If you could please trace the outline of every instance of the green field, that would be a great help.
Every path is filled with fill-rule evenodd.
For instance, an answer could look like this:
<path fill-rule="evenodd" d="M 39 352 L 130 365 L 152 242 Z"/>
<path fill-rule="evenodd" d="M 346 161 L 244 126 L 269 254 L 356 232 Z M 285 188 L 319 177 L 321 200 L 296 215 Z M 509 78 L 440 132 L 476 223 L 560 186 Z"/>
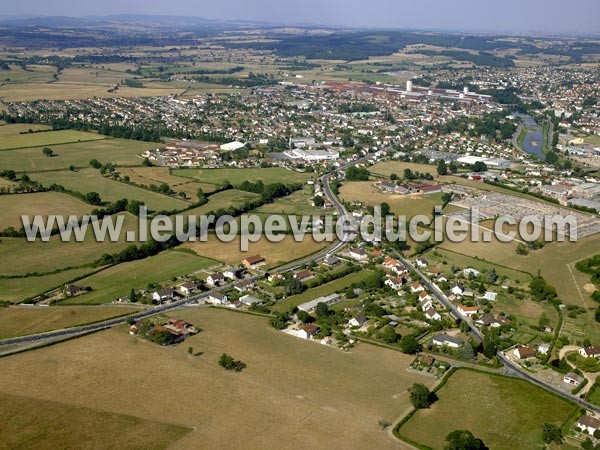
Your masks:
<path fill-rule="evenodd" d="M 21 215 L 42 215 L 46 218 L 48 214 L 65 216 L 72 215 L 79 217 L 91 211 L 92 207 L 80 200 L 68 194 L 56 192 L 40 192 L 40 193 L 0 195 L 0 211 L 2 211 L 0 218 L 0 230 L 4 230 L 8 227 L 12 227 L 19 230 L 22 226 Z"/>
<path fill-rule="evenodd" d="M 7 339 L 13 337 L 33 334 L 91 323 L 140 311 L 138 308 L 132 307 L 109 306 L 109 307 L 15 307 L 0 309 L 0 339 Z"/>
<path fill-rule="evenodd" d="M 0 275 L 22 275 L 34 272 L 42 273 L 68 267 L 76 267 L 96 261 L 104 253 L 117 253 L 132 243 L 126 242 L 126 230 L 137 230 L 137 218 L 127 213 L 121 213 L 124 217 L 122 231 L 119 236 L 119 242 L 111 242 L 107 237 L 102 241 L 96 241 L 94 234 L 90 225 L 82 242 L 75 242 L 73 234 L 70 241 L 64 243 L 58 234 L 53 236 L 47 242 L 43 242 L 38 239 L 31 243 L 24 238 L 2 238 L 0 245 L 0 260 L 11 261 L 11 265 L 4 265 L 0 270 Z M 115 215 L 102 220 L 115 220 Z"/>
<path fill-rule="evenodd" d="M 130 415 L 117 414 L 83 406 L 73 406 L 66 403 L 29 398 L 21 395 L 0 394 L 0 402 L 3 406 L 3 417 L 0 438 L 5 448 L 19 449 L 82 448 L 82 444 L 87 449 L 126 448 L 163 449 L 191 431 L 191 429 L 157 421 L 152 421 Z"/>
<path fill-rule="evenodd" d="M 456 372 L 437 393 L 439 400 L 429 409 L 418 410 L 398 431 L 414 441 L 436 449 L 443 449 L 446 435 L 456 429 L 466 429 L 481 439 L 492 450 L 507 450 L 544 448 L 542 437 L 543 424 L 548 422 L 561 426 L 576 409 L 575 405 L 535 386 L 525 381 L 463 369 Z"/>
<path fill-rule="evenodd" d="M 258 195 L 259 194 L 232 189 L 223 191 L 214 194 L 209 197 L 209 201 L 203 205 L 185 212 L 186 215 L 201 215 L 211 211 L 215 211 L 219 209 L 226 209 L 232 205 L 240 205 L 247 201 L 259 198 Z"/>
<path fill-rule="evenodd" d="M 367 271 L 361 271 L 359 272 L 353 273 L 341 278 L 307 290 L 300 294 L 291 296 L 277 302 L 272 309 L 275 311 L 285 311 L 302 303 L 315 299 L 319 297 L 328 295 L 338 291 L 344 290 L 354 283 L 359 282 L 371 275 L 371 272 Z"/>
<path fill-rule="evenodd" d="M 140 156 L 145 150 L 157 147 L 156 143 L 145 142 L 121 139 L 104 139 L 99 140 L 61 145 L 49 145 L 56 156 L 48 157 L 44 155 L 41 148 L 27 148 L 16 150 L 5 150 L 0 153 L 0 167 L 24 172 L 37 171 L 67 169 L 72 165 L 78 168 L 88 168 L 90 160 L 96 159 L 102 163 L 110 162 L 119 165 L 139 165 L 143 162 Z"/>
<path fill-rule="evenodd" d="M 51 127 L 46 125 L 32 124 L 4 124 L 0 126 L 0 138 L 19 136 L 21 132 L 24 133 L 30 131 L 51 130 Z"/>
<path fill-rule="evenodd" d="M 28 134 L 5 134 L 0 142 L 0 150 L 17 148 L 21 148 L 41 146 L 46 146 L 83 141 L 89 141 L 101 139 L 105 139 L 105 136 L 92 133 L 84 132 L 73 130 L 61 130 L 59 131 L 54 131 L 40 132 Z"/>
<path fill-rule="evenodd" d="M 102 201 L 115 201 L 125 198 L 129 200 L 137 200 L 142 201 L 151 209 L 156 211 L 182 209 L 190 206 L 190 203 L 170 196 L 161 194 L 110 179 L 102 176 L 99 171 L 91 168 L 77 171 L 45 172 L 31 174 L 31 178 L 40 182 L 43 186 L 48 186 L 54 183 L 64 186 L 65 188 L 84 193 L 93 192 L 97 192 L 100 194 Z"/>
<path fill-rule="evenodd" d="M 79 268 L 43 276 L 22 278 L 0 278 L 0 301 L 19 302 L 23 300 L 51 290 L 60 287 L 75 279 L 89 274 L 98 269 L 86 268 Z"/>
<path fill-rule="evenodd" d="M 121 296 L 128 295 L 131 289 L 146 288 L 149 284 L 167 281 L 174 277 L 189 274 L 215 265 L 215 261 L 184 252 L 174 250 L 170 250 L 145 259 L 123 263 L 109 268 L 78 281 L 76 285 L 93 288 L 91 292 L 62 301 L 60 305 L 77 304 L 100 304 L 114 301 Z"/>
<path fill-rule="evenodd" d="M 301 173 L 278 167 L 271 168 L 249 168 L 237 169 L 233 168 L 219 169 L 187 169 L 173 170 L 173 175 L 192 178 L 204 183 L 219 184 L 226 180 L 235 185 L 247 180 L 252 182 L 262 180 L 264 184 L 269 184 L 277 182 L 283 183 L 296 182 L 305 182 L 314 175 L 310 173 Z"/>

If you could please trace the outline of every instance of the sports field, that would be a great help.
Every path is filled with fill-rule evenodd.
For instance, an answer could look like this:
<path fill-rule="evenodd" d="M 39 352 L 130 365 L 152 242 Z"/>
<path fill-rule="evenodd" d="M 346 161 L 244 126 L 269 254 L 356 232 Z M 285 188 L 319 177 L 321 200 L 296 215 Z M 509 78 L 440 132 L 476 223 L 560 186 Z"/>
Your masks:
<path fill-rule="evenodd" d="M 59 144 L 84 141 L 90 141 L 100 139 L 105 139 L 105 136 L 93 133 L 84 132 L 73 130 L 61 130 L 59 131 L 49 131 L 26 134 L 5 134 L 0 141 L 0 150 L 15 148 L 23 148 L 41 146 L 49 146 Z M 7 125 L 2 127 L 3 128 L 11 125 Z"/>
<path fill-rule="evenodd" d="M 431 385 L 433 379 L 405 370 L 413 358 L 394 351 L 362 344 L 347 353 L 292 337 L 271 329 L 264 318 L 211 309 L 195 310 L 174 311 L 170 316 L 184 319 L 202 328 L 202 332 L 190 338 L 182 345 L 164 348 L 129 335 L 124 327 L 98 333 L 50 347 L 9 357 L 0 376 L 0 393 L 17 394 L 37 400 L 52 401 L 68 405 L 169 423 L 195 430 L 181 437 L 171 448 L 262 449 L 271 447 L 275 441 L 279 447 L 311 449 L 334 448 L 359 449 L 369 448 L 394 449 L 398 445 L 378 425 L 378 420 L 394 421 L 409 405 L 407 389 L 415 382 Z M 225 351 L 248 365 L 242 373 L 226 372 L 218 366 L 217 359 Z M 75 436 L 83 436 L 89 432 L 76 423 L 65 428 Z M 52 389 L 48 389 L 48 379 L 44 376 L 24 377 L 23 373 L 52 374 Z M 19 435 L 37 432 L 38 424 L 23 427 Z M 50 428 L 48 444 L 60 442 Z M 188 356 L 187 347 L 191 345 L 198 356 Z M 235 432 L 231 433 L 231 420 L 235 420 Z M 111 438 L 122 437 L 118 430 Z"/>
<path fill-rule="evenodd" d="M 219 184 L 226 180 L 235 185 L 247 180 L 251 182 L 262 180 L 264 184 L 269 184 L 277 182 L 284 183 L 308 181 L 314 174 L 293 171 L 278 167 L 271 168 L 249 168 L 237 169 L 233 168 L 215 169 L 187 169 L 173 170 L 173 175 L 191 178 L 204 183 Z"/>
<path fill-rule="evenodd" d="M 13 337 L 39 333 L 81 325 L 128 314 L 135 312 L 139 312 L 139 308 L 129 307 L 111 306 L 113 307 L 13 307 L 0 309 L 0 339 L 5 339 Z"/>
<path fill-rule="evenodd" d="M 447 383 L 437 393 L 439 400 L 429 409 L 421 409 L 406 423 L 399 429 L 400 433 L 417 442 L 436 449 L 444 448 L 446 434 L 458 429 L 468 430 L 481 439 L 492 450 L 503 450 L 544 448 L 542 437 L 543 423 L 553 423 L 559 426 L 575 411 L 576 406 L 525 381 L 462 369 L 453 374 Z"/>
<path fill-rule="evenodd" d="M 144 189 L 122 182 L 115 181 L 101 175 L 99 171 L 91 168 L 73 171 L 46 172 L 32 173 L 31 178 L 39 182 L 44 186 L 48 186 L 54 183 L 64 186 L 65 188 L 84 193 L 93 192 L 99 193 L 102 201 L 109 201 L 113 202 L 125 198 L 129 200 L 138 200 L 143 202 L 151 209 L 156 211 L 182 209 L 190 206 L 190 203 L 184 201 L 174 197 Z"/>
<path fill-rule="evenodd" d="M 140 289 L 147 288 L 149 284 L 169 281 L 174 277 L 190 274 L 215 265 L 215 261 L 188 253 L 175 250 L 168 250 L 157 255 L 140 260 L 122 263 L 104 270 L 88 277 L 84 278 L 77 282 L 77 286 L 91 287 L 92 291 L 83 295 L 70 298 L 62 302 L 61 305 L 78 304 L 99 304 L 111 302 L 122 296 L 129 295 L 131 288 Z"/>
<path fill-rule="evenodd" d="M 16 150 L 5 150 L 0 153 L 0 159 L 2 166 L 17 171 L 37 171 L 67 169 L 72 165 L 78 168 L 88 168 L 91 160 L 96 159 L 102 163 L 110 162 L 119 166 L 126 165 L 138 165 L 142 164 L 141 153 L 149 148 L 156 148 L 160 144 L 122 139 L 103 139 L 99 140 L 61 145 L 49 145 L 55 156 L 48 157 L 43 154 L 42 148 L 27 148 Z"/>
<path fill-rule="evenodd" d="M 79 217 L 91 211 L 91 206 L 72 196 L 67 194 L 55 192 L 42 192 L 40 193 L 0 195 L 0 210 L 2 213 L 0 216 L 0 231 L 10 227 L 20 229 L 22 225 L 21 215 L 42 215 L 46 218 L 48 214 L 66 216 L 71 215 L 75 215 Z"/>

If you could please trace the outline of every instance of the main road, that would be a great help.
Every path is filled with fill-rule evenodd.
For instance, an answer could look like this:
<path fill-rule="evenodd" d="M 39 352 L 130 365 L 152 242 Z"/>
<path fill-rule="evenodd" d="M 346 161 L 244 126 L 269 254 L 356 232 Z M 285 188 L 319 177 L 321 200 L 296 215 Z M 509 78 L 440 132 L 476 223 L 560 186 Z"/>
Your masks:
<path fill-rule="evenodd" d="M 129 320 L 140 320 L 205 299 L 212 293 L 227 290 L 233 287 L 233 282 L 219 287 L 207 292 L 192 296 L 167 304 L 161 305 L 145 311 L 125 317 L 111 319 L 91 324 L 59 330 L 13 338 L 0 341 L 0 347 L 4 346 L 31 343 L 40 343 L 64 339 L 103 330 L 124 324 Z M 273 272 L 283 273 L 297 268 L 314 261 L 318 261 L 339 250 L 345 245 L 349 235 L 345 231 L 342 239 L 335 239 L 330 246 L 309 256 L 274 269 Z M 327 173 L 319 179 L 323 186 L 324 191 L 336 210 L 339 218 L 345 215 L 346 211 L 343 205 L 332 191 L 329 183 L 332 176 L 337 176 L 338 172 L 347 166 L 347 163 L 335 171 Z M 248 278 L 253 281 L 258 280 L 264 273 Z"/>

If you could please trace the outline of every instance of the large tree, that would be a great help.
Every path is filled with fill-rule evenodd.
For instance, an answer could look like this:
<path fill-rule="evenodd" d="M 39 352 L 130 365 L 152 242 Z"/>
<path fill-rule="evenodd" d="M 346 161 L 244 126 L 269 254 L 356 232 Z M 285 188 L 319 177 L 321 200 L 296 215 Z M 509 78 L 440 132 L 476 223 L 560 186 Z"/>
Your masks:
<path fill-rule="evenodd" d="M 488 448 L 481 439 L 476 438 L 470 431 L 466 430 L 457 430 L 448 434 L 446 438 L 447 443 L 444 449 L 447 450 L 487 450 Z"/>
<path fill-rule="evenodd" d="M 434 400 L 436 396 L 424 385 L 419 383 L 415 383 L 409 390 L 411 403 L 415 408 L 419 409 L 426 408 L 430 407 Z"/>

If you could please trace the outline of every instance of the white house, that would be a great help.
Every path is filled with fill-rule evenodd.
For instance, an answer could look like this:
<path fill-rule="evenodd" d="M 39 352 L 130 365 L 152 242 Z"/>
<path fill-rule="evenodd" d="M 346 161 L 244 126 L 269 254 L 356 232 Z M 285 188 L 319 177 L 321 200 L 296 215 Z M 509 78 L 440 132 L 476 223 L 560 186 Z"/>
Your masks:
<path fill-rule="evenodd" d="M 208 276 L 206 281 L 208 285 L 214 286 L 218 286 L 220 283 L 224 282 L 225 279 L 223 274 L 219 272 L 217 272 Z"/>
<path fill-rule="evenodd" d="M 364 325 L 366 323 L 367 319 L 363 312 L 359 312 L 353 317 L 349 320 L 348 325 L 352 327 L 360 327 Z"/>
<path fill-rule="evenodd" d="M 464 343 L 460 338 L 453 337 L 448 335 L 444 333 L 441 333 L 433 337 L 432 344 L 439 346 L 443 346 L 445 345 L 452 348 L 457 348 L 461 347 Z"/>
<path fill-rule="evenodd" d="M 426 317 L 430 320 L 434 320 L 437 321 L 441 320 L 441 315 L 432 307 L 430 307 L 425 313 Z"/>
<path fill-rule="evenodd" d="M 239 300 L 241 303 L 247 306 L 251 306 L 253 304 L 261 305 L 265 302 L 260 298 L 249 295 L 245 295 L 241 297 L 240 296 Z"/>
<path fill-rule="evenodd" d="M 227 296 L 218 292 L 214 292 L 214 293 L 209 294 L 207 301 L 212 304 L 219 305 L 225 304 L 229 302 L 229 300 Z"/>
<path fill-rule="evenodd" d="M 303 339 L 311 339 L 319 332 L 320 328 L 319 326 L 312 324 L 308 324 L 298 331 L 298 332 L 297 336 Z"/>
<path fill-rule="evenodd" d="M 573 372 L 568 372 L 570 373 L 565 374 L 563 378 L 564 382 L 575 386 L 579 386 L 584 380 L 584 377 L 581 376 Z"/>
<path fill-rule="evenodd" d="M 467 306 L 460 304 L 459 304 L 457 308 L 458 310 L 463 316 L 470 317 L 478 313 L 478 307 L 476 306 Z"/>
<path fill-rule="evenodd" d="M 471 275 L 476 278 L 477 277 L 480 275 L 480 272 L 473 268 L 467 268 L 463 270 L 463 273 L 465 277 L 469 277 Z"/>
<path fill-rule="evenodd" d="M 403 284 L 403 279 L 399 277 L 391 277 L 393 278 L 389 278 L 383 283 L 386 285 L 395 290 L 398 290 L 402 288 Z"/>
<path fill-rule="evenodd" d="M 354 259 L 358 261 L 365 261 L 368 259 L 368 255 L 364 250 L 357 248 L 351 248 L 349 251 L 349 256 Z"/>
<path fill-rule="evenodd" d="M 411 284 L 411 288 L 410 289 L 412 293 L 424 292 L 424 289 L 418 281 L 416 281 Z"/>
<path fill-rule="evenodd" d="M 462 295 L 462 294 L 464 291 L 464 285 L 461 283 L 456 283 L 451 287 L 450 292 L 455 295 Z"/>
<path fill-rule="evenodd" d="M 600 427 L 600 420 L 593 417 L 586 415 L 582 415 L 577 421 L 575 425 L 583 431 L 587 431 L 588 434 L 593 435 Z"/>
<path fill-rule="evenodd" d="M 198 288 L 197 284 L 195 282 L 189 281 L 188 281 L 179 286 L 179 290 L 183 295 L 188 296 L 193 294 L 197 292 Z"/>
<path fill-rule="evenodd" d="M 173 299 L 174 293 L 175 293 L 173 289 L 169 288 L 165 288 L 154 292 L 152 296 L 153 300 L 160 303 Z"/>
<path fill-rule="evenodd" d="M 420 258 L 416 259 L 415 263 L 418 268 L 424 268 L 428 266 L 428 261 L 424 258 Z"/>
<path fill-rule="evenodd" d="M 582 357 L 586 358 L 591 357 L 600 357 L 600 347 L 589 346 L 587 347 L 583 347 L 579 349 L 579 353 Z"/>

